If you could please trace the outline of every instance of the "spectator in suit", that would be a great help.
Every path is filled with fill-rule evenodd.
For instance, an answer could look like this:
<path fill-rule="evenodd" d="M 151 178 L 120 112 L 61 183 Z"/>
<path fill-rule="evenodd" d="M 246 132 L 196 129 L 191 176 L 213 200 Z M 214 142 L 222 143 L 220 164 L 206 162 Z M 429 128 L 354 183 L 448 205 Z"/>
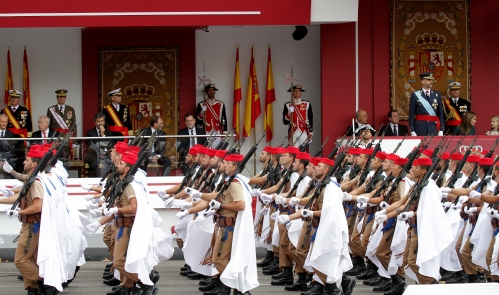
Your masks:
<path fill-rule="evenodd" d="M 106 174 L 107 170 L 111 168 L 113 164 L 110 158 L 110 151 L 117 141 L 115 140 L 106 140 L 103 138 L 110 136 L 121 136 L 121 133 L 114 133 L 105 127 L 106 117 L 103 113 L 97 113 L 94 117 L 94 121 L 95 127 L 88 130 L 87 133 L 87 137 L 99 137 L 103 140 L 91 139 L 87 140 L 86 143 L 87 147 L 84 159 L 86 164 L 89 163 L 89 172 L 94 177 L 100 177 Z M 100 162 L 104 165 L 104 168 L 101 175 L 98 171 Z"/>
<path fill-rule="evenodd" d="M 355 133 L 357 134 L 359 130 L 364 128 L 365 127 L 370 127 L 367 129 L 371 130 L 371 134 L 373 137 L 375 133 L 375 129 L 369 124 L 368 123 L 368 116 L 366 111 L 361 109 L 359 109 L 356 113 L 356 121 L 354 125 L 355 127 Z M 354 131 L 350 125 L 347 130 L 347 136 L 349 136 L 353 135 L 353 131 Z"/>
<path fill-rule="evenodd" d="M 163 176 L 170 176 L 170 170 L 171 160 L 167 157 L 165 157 L 166 143 L 166 138 L 158 138 L 155 143 L 153 148 L 151 149 L 149 158 L 147 163 L 158 164 L 163 166 Z M 154 135 L 161 136 L 167 134 L 163 131 L 164 123 L 161 117 L 156 116 L 151 119 L 150 123 L 150 127 L 144 132 L 144 136 L 149 136 Z M 143 165 L 142 169 L 147 172 L 147 165 Z"/>
<path fill-rule="evenodd" d="M 9 173 L 13 170 L 21 173 L 23 169 L 23 162 L 25 158 L 25 153 L 23 143 L 23 141 L 8 141 L 3 138 L 21 138 L 6 128 L 9 122 L 8 116 L 4 114 L 0 114 L 0 161 L 5 162 L 3 168 L 4 172 L 6 172 L 10 179 L 11 177 Z"/>
<path fill-rule="evenodd" d="M 386 136 L 404 136 L 409 133 L 408 132 L 408 127 L 404 125 L 399 124 L 399 115 L 397 111 L 395 110 L 390 110 L 388 114 L 389 125 L 384 126 L 380 129 L 379 134 L 383 134 L 384 130 L 386 129 L 385 137 Z"/>
<path fill-rule="evenodd" d="M 189 138 L 185 137 L 183 138 L 179 138 L 177 142 L 177 149 L 179 156 L 179 162 L 183 173 L 185 174 L 185 158 L 190 148 L 195 145 L 198 144 L 204 145 L 206 141 L 206 137 L 193 137 L 199 135 L 207 135 L 203 129 L 196 128 L 195 123 L 196 125 L 196 120 L 192 114 L 188 113 L 184 117 L 184 122 L 187 127 L 178 131 L 178 135 L 189 135 L 194 136 Z"/>
<path fill-rule="evenodd" d="M 39 129 L 38 131 L 33 132 L 31 138 L 40 138 L 43 140 L 29 141 L 30 145 L 38 144 L 41 145 L 52 142 L 51 138 L 57 138 L 57 137 L 59 133 L 55 130 L 49 129 L 50 122 L 50 118 L 47 116 L 41 116 L 38 121 L 38 125 Z"/>

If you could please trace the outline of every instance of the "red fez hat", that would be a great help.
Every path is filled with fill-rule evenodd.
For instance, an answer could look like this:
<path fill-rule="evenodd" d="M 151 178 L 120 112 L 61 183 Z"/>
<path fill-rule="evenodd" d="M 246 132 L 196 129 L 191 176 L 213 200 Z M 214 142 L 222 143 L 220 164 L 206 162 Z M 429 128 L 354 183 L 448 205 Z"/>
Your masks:
<path fill-rule="evenodd" d="M 42 145 L 32 145 L 26 157 L 37 158 L 42 158 L 47 151 L 44 149 Z"/>
<path fill-rule="evenodd" d="M 394 161 L 400 158 L 398 155 L 394 154 L 389 154 L 386 156 L 386 160 L 393 161 Z"/>
<path fill-rule="evenodd" d="M 313 166 L 317 166 L 321 159 L 320 157 L 312 157 L 310 161 L 311 162 Z"/>
<path fill-rule="evenodd" d="M 195 146 L 191 147 L 188 153 L 189 154 L 191 154 L 193 156 L 197 156 L 199 147 L 198 148 L 195 144 Z"/>
<path fill-rule="evenodd" d="M 227 155 L 224 159 L 225 161 L 240 162 L 244 159 L 244 156 L 240 154 L 229 154 L 231 155 Z"/>
<path fill-rule="evenodd" d="M 208 148 L 206 152 L 206 155 L 210 157 L 214 157 L 217 151 L 217 150 L 210 149 Z"/>
<path fill-rule="evenodd" d="M 360 155 L 360 153 L 361 153 L 363 149 L 361 148 L 351 148 L 348 150 L 348 154 L 353 155 Z"/>
<path fill-rule="evenodd" d="M 372 155 L 373 151 L 373 149 L 362 149 L 362 152 L 361 150 L 360 154 L 371 155 Z"/>
<path fill-rule="evenodd" d="M 432 160 L 429 158 L 417 158 L 419 159 L 415 159 L 413 163 L 413 166 L 431 166 L 432 164 Z"/>
<path fill-rule="evenodd" d="M 140 153 L 141 148 L 138 146 L 129 146 L 127 150 L 126 151 L 126 152 L 130 152 L 134 153 L 138 155 L 139 151 Z"/>
<path fill-rule="evenodd" d="M 270 153 L 271 155 L 273 151 L 273 147 L 271 146 L 265 146 L 263 150 L 264 151 Z"/>
<path fill-rule="evenodd" d="M 301 160 L 306 160 L 310 161 L 311 157 L 309 153 L 303 152 L 299 152 L 296 157 L 296 159 Z"/>
<path fill-rule="evenodd" d="M 375 157 L 376 157 L 382 160 L 383 162 L 386 159 L 387 155 L 386 153 L 380 151 L 376 153 Z"/>
<path fill-rule="evenodd" d="M 123 154 L 122 157 L 122 161 L 131 165 L 135 164 L 137 162 L 138 158 L 138 157 L 137 153 L 128 150 L 128 151 Z"/>
<path fill-rule="evenodd" d="M 326 164 L 330 166 L 334 166 L 335 162 L 334 161 L 327 158 L 322 158 L 319 163 L 322 163 Z"/>
<path fill-rule="evenodd" d="M 450 158 L 450 153 L 446 152 L 445 152 L 439 157 L 443 160 L 449 160 Z"/>
<path fill-rule="evenodd" d="M 479 165 L 482 166 L 492 166 L 494 164 L 494 160 L 491 158 L 481 158 L 479 161 Z"/>
<path fill-rule="evenodd" d="M 394 164 L 402 166 L 406 165 L 409 160 L 408 158 L 399 158 L 395 160 L 394 163 Z"/>
<path fill-rule="evenodd" d="M 201 154 L 206 155 L 209 149 L 209 148 L 202 146 L 203 147 L 199 147 L 197 151 L 198 154 Z"/>
<path fill-rule="evenodd" d="M 486 156 L 489 151 L 485 150 L 482 150 L 481 154 L 485 156 L 485 154 Z"/>
<path fill-rule="evenodd" d="M 289 146 L 291 147 L 287 147 L 285 150 L 285 153 L 294 154 L 298 154 L 300 152 L 299 148 L 293 146 Z"/>
<path fill-rule="evenodd" d="M 277 148 L 273 148 L 273 150 L 272 154 L 274 155 L 278 154 L 282 154 L 285 153 L 285 149 L 282 147 L 275 147 Z"/>
<path fill-rule="evenodd" d="M 227 152 L 226 150 L 217 150 L 215 154 L 216 157 L 221 158 L 223 159 L 225 156 Z"/>
<path fill-rule="evenodd" d="M 129 146 L 128 145 L 128 144 L 122 141 L 121 141 L 117 143 L 114 148 L 115 148 L 116 152 L 120 154 L 122 154 L 126 152 Z"/>
<path fill-rule="evenodd" d="M 480 156 L 476 155 L 470 155 L 466 160 L 466 162 L 475 163 L 479 163 L 479 162 L 481 158 Z"/>
<path fill-rule="evenodd" d="M 426 149 L 421 153 L 429 157 L 432 157 L 433 153 L 433 150 Z"/>
<path fill-rule="evenodd" d="M 450 160 L 455 160 L 459 161 L 463 160 L 464 156 L 463 154 L 459 153 L 454 153 L 450 155 Z"/>

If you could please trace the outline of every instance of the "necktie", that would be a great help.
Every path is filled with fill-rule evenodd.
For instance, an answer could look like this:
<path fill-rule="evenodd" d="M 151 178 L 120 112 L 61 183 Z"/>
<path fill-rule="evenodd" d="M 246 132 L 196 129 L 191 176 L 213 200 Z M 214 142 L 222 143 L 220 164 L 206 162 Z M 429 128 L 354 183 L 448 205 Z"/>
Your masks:
<path fill-rule="evenodd" d="M 100 130 L 97 130 L 98 134 L 98 137 L 100 137 Z"/>
<path fill-rule="evenodd" d="M 398 136 L 397 129 L 397 125 L 393 125 L 393 130 L 394 136 Z"/>
<path fill-rule="evenodd" d="M 190 142 L 190 147 L 191 147 L 195 145 L 195 138 L 193 137 L 191 137 Z M 190 130 L 190 135 L 193 136 L 193 129 Z"/>
<path fill-rule="evenodd" d="M 116 105 L 115 107 L 117 112 L 119 112 L 119 105 Z"/>
<path fill-rule="evenodd" d="M 60 106 L 60 112 L 63 113 L 63 106 Z"/>
<path fill-rule="evenodd" d="M 16 107 L 11 110 L 14 112 L 16 112 L 17 108 L 18 107 Z"/>
<path fill-rule="evenodd" d="M 45 132 L 42 131 L 42 137 L 45 138 L 46 138 L 46 136 Z M 42 144 L 46 144 L 46 141 L 45 140 L 41 141 L 44 143 Z"/>
<path fill-rule="evenodd" d="M 429 91 L 427 91 L 425 92 L 427 97 L 429 97 Z"/>
<path fill-rule="evenodd" d="M 1 138 L 4 138 L 4 132 L 6 131 L 2 131 L 1 136 Z"/>

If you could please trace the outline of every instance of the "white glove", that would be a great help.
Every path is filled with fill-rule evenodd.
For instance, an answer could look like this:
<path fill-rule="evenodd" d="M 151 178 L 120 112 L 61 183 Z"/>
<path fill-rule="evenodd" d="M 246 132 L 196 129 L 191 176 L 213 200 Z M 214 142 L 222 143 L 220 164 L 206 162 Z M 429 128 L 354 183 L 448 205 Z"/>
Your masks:
<path fill-rule="evenodd" d="M 211 200 L 209 206 L 210 204 L 210 209 L 219 209 L 221 205 L 221 203 L 215 200 Z"/>
<path fill-rule="evenodd" d="M 448 208 L 454 203 L 450 202 L 444 202 L 442 205 L 443 208 Z"/>
<path fill-rule="evenodd" d="M 466 196 L 460 196 L 459 199 L 459 203 L 463 204 L 463 203 L 467 202 L 469 198 Z"/>
<path fill-rule="evenodd" d="M 444 193 L 448 193 L 446 194 L 450 193 L 451 189 L 452 188 L 446 187 L 442 187 L 444 188 L 440 188 L 441 192 Z"/>
<path fill-rule="evenodd" d="M 438 136 L 443 136 L 443 131 L 438 131 L 437 137 Z"/>
<path fill-rule="evenodd" d="M 454 210 L 461 210 L 462 208 L 462 204 L 459 203 L 455 205 L 454 204 L 450 207 Z"/>
<path fill-rule="evenodd" d="M 380 215 L 376 217 L 375 218 L 375 222 L 379 225 L 383 223 L 387 220 L 387 216 L 385 215 Z"/>
<path fill-rule="evenodd" d="M 273 197 L 272 195 L 268 195 L 264 193 L 263 192 L 260 196 L 260 198 L 264 204 L 268 204 L 273 201 Z"/>
<path fill-rule="evenodd" d="M 95 221 L 95 222 L 89 224 L 85 227 L 85 231 L 88 233 L 94 233 L 101 227 L 101 223 L 100 225 L 99 221 Z"/>
<path fill-rule="evenodd" d="M 313 211 L 306 209 L 302 209 L 300 213 L 301 213 L 302 217 L 306 217 L 305 218 L 309 217 L 313 217 Z"/>
<path fill-rule="evenodd" d="M 107 216 L 111 216 L 118 213 L 118 209 L 117 207 L 113 207 L 109 209 L 105 208 L 103 213 Z"/>
<path fill-rule="evenodd" d="M 20 209 L 18 208 L 17 208 L 13 210 L 9 209 L 6 210 L 7 216 L 10 218 L 18 217 Z"/>
<path fill-rule="evenodd" d="M 95 210 L 91 210 L 90 213 L 93 218 L 97 218 L 102 217 L 102 209 L 93 209 Z"/>
<path fill-rule="evenodd" d="M 164 205 L 166 209 L 170 209 L 172 206 L 174 201 L 175 201 L 174 197 L 169 197 L 168 199 L 164 201 Z"/>
<path fill-rule="evenodd" d="M 348 194 L 350 193 L 344 192 L 343 193 L 343 201 L 351 201 L 352 199 L 352 195 Z"/>
<path fill-rule="evenodd" d="M 387 202 L 383 201 L 380 203 L 380 207 L 383 209 L 386 209 L 389 205 Z"/>
<path fill-rule="evenodd" d="M 181 210 L 187 210 L 193 207 L 193 203 L 191 202 L 182 202 L 184 203 L 180 206 L 179 206 Z"/>
<path fill-rule="evenodd" d="M 87 203 L 86 207 L 89 212 L 92 210 L 99 208 L 99 205 L 98 204 L 88 203 Z"/>
<path fill-rule="evenodd" d="M 157 191 L 158 198 L 159 196 L 162 200 L 166 200 L 163 198 L 167 195 L 165 190 L 161 190 Z"/>
<path fill-rule="evenodd" d="M 83 197 L 86 199 L 84 200 L 88 201 L 92 201 L 94 199 L 94 195 L 87 195 Z"/>
<path fill-rule="evenodd" d="M 481 198 L 481 193 L 474 190 L 472 190 L 469 194 L 470 198 Z"/>
<path fill-rule="evenodd" d="M 16 181 L 12 186 L 13 189 L 20 188 L 22 188 L 24 185 L 24 183 L 19 181 Z"/>
<path fill-rule="evenodd" d="M 375 217 L 382 215 L 386 215 L 386 209 L 383 209 L 375 213 Z"/>
<path fill-rule="evenodd" d="M 448 197 L 448 193 L 442 193 L 442 199 L 446 199 Z"/>
<path fill-rule="evenodd" d="M 210 210 L 203 212 L 202 216 L 204 216 L 206 218 L 212 216 L 216 213 L 216 210 Z"/>
<path fill-rule="evenodd" d="M 412 133 L 411 131 L 411 136 L 417 136 L 417 134 L 413 131 Z"/>
<path fill-rule="evenodd" d="M 414 213 L 413 211 L 409 211 L 409 212 L 402 213 L 397 216 L 397 217 L 399 221 L 406 221 L 410 218 L 414 217 Z"/>
<path fill-rule="evenodd" d="M 97 204 L 101 202 L 101 198 L 93 198 L 93 199 L 89 201 L 93 204 Z"/>
<path fill-rule="evenodd" d="M 283 197 L 279 195 L 277 197 L 276 195 L 275 202 L 275 203 L 279 205 L 279 204 L 283 205 L 286 204 L 286 198 Z"/>
<path fill-rule="evenodd" d="M 465 207 L 464 210 L 465 213 L 469 215 L 472 213 L 478 212 L 477 211 L 477 207 L 469 207 L 471 208 Z"/>
<path fill-rule="evenodd" d="M 360 203 L 367 203 L 369 201 L 369 197 L 365 196 L 361 196 L 363 195 L 357 197 L 357 202 Z"/>
<path fill-rule="evenodd" d="M 300 203 L 301 199 L 296 197 L 292 197 L 289 202 L 290 207 L 291 206 L 294 206 Z"/>
<path fill-rule="evenodd" d="M 277 221 L 281 224 L 286 224 L 290 222 L 290 220 L 289 215 L 285 214 L 281 215 L 277 218 Z"/>
<path fill-rule="evenodd" d="M 106 180 L 102 180 L 104 181 L 100 181 L 98 184 L 98 186 L 103 187 L 105 186 L 106 182 Z"/>
<path fill-rule="evenodd" d="M 92 186 L 93 185 L 85 184 L 81 184 L 81 188 L 85 190 L 90 191 L 90 190 Z"/>
<path fill-rule="evenodd" d="M 294 106 L 289 106 L 288 109 L 288 113 L 290 113 L 294 112 Z"/>
<path fill-rule="evenodd" d="M 106 200 L 107 199 L 103 196 L 102 195 L 99 199 L 100 202 L 105 202 Z"/>
<path fill-rule="evenodd" d="M 494 218 L 499 219 L 499 214 L 497 210 L 493 209 L 492 208 L 490 215 L 490 216 Z"/>
<path fill-rule="evenodd" d="M 5 172 L 10 173 L 12 172 L 13 168 L 7 161 L 4 161 L 3 167 L 2 167 Z"/>
<path fill-rule="evenodd" d="M 189 214 L 188 210 L 183 210 L 179 212 L 176 215 L 176 216 L 179 220 L 184 218 L 185 217 L 189 215 Z"/>
<path fill-rule="evenodd" d="M 9 197 L 14 195 L 14 192 L 11 190 L 7 188 L 5 188 L 1 191 L 4 197 Z"/>
<path fill-rule="evenodd" d="M 486 210 L 487 216 L 488 214 L 491 218 L 492 217 L 491 214 L 494 209 L 489 207 L 488 206 Z"/>
<path fill-rule="evenodd" d="M 272 220 L 276 220 L 280 213 L 278 212 L 280 211 L 277 211 L 275 212 L 270 216 Z"/>
<path fill-rule="evenodd" d="M 202 111 L 205 112 L 206 112 L 207 107 L 204 105 L 202 107 Z"/>
<path fill-rule="evenodd" d="M 269 208 L 267 207 L 265 207 L 260 210 L 260 215 L 264 215 L 268 214 L 269 210 Z"/>
<path fill-rule="evenodd" d="M 259 197 L 262 193 L 260 189 L 253 189 L 251 192 L 252 197 Z"/>
<path fill-rule="evenodd" d="M 188 195 L 190 195 L 193 200 L 193 201 L 197 201 L 197 200 L 201 199 L 202 193 L 197 190 L 190 188 L 186 188 L 185 191 Z"/>
<path fill-rule="evenodd" d="M 361 209 L 365 209 L 367 207 L 367 203 L 358 203 L 357 201 L 356 205 L 357 203 L 357 208 L 363 210 Z"/>

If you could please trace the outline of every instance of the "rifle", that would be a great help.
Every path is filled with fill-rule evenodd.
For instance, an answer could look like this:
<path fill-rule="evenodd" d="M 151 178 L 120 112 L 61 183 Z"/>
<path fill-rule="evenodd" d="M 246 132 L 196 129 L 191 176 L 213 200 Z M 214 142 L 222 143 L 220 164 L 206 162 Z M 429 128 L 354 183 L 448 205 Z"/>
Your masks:
<path fill-rule="evenodd" d="M 230 185 L 233 180 L 239 173 L 243 171 L 246 164 L 256 151 L 259 144 L 265 137 L 266 133 L 264 131 L 264 133 L 260 139 L 255 145 L 251 147 L 249 151 L 245 156 L 232 175 L 224 182 L 220 182 L 224 184 L 223 185 L 214 199 L 216 201 L 218 201 L 226 190 L 228 189 Z M 207 211 L 209 210 L 209 206 L 206 210 Z"/>
<path fill-rule="evenodd" d="M 406 134 L 402 140 L 403 141 L 400 141 L 392 153 L 395 154 L 401 146 L 402 144 L 405 140 L 408 135 L 408 133 L 406 133 Z"/>
<path fill-rule="evenodd" d="M 304 143 L 302 143 L 299 147 L 300 152 L 305 152 L 309 146 L 311 141 L 311 140 L 310 136 L 308 136 Z"/>
<path fill-rule="evenodd" d="M 234 131 L 234 129 L 228 134 L 227 135 L 224 139 L 219 142 L 215 148 L 215 150 L 216 150 L 226 149 L 222 147 L 227 143 L 228 146 L 228 143 L 227 138 L 229 138 L 229 140 L 230 140 Z"/>
<path fill-rule="evenodd" d="M 117 198 L 122 195 L 124 190 L 133 180 L 135 174 L 139 168 L 141 163 L 146 157 L 148 155 L 147 151 L 150 151 L 158 137 L 157 135 L 152 135 L 147 142 L 147 147 L 142 147 L 138 154 L 138 160 L 132 165 L 127 173 L 123 179 L 118 181 L 117 185 L 113 185 L 113 190 L 109 194 L 106 200 L 107 205 L 107 209 L 110 209 L 114 204 Z"/>
<path fill-rule="evenodd" d="M 143 136 L 145 132 L 147 129 L 148 128 L 143 128 L 138 130 L 136 135 L 134 139 L 133 139 L 129 145 L 129 146 L 133 146 L 138 145 L 139 141 Z"/>
<path fill-rule="evenodd" d="M 213 132 L 214 132 L 212 129 L 208 135 L 209 136 L 206 140 L 203 145 L 207 147 L 208 145 L 209 147 L 209 144 L 213 137 Z"/>
<path fill-rule="evenodd" d="M 38 163 L 36 167 L 33 171 L 29 176 L 21 190 L 16 201 L 12 204 L 11 210 L 15 210 L 19 204 L 21 200 L 25 197 L 31 186 L 35 181 L 38 174 L 43 171 L 50 159 L 52 155 L 52 150 L 54 150 L 61 136 L 60 132 L 57 140 L 52 143 L 50 150 L 46 153 L 44 155 Z M 70 136 L 69 132 L 64 136 Z M 10 212 L 10 215 L 13 215 L 13 212 Z"/>
<path fill-rule="evenodd" d="M 329 155 L 328 157 L 329 159 L 333 159 L 336 155 L 338 152 L 343 141 L 346 136 L 346 132 L 339 142 L 336 143 L 335 147 Z"/>
<path fill-rule="evenodd" d="M 195 172 L 196 167 L 195 163 L 194 163 L 191 168 L 187 171 L 185 176 L 184 177 L 178 189 L 175 194 L 175 195 L 179 193 L 187 184 L 190 178 L 194 175 L 194 170 Z"/>
<path fill-rule="evenodd" d="M 291 198 L 295 193 L 298 187 L 298 186 L 302 180 L 306 177 L 306 168 L 300 175 L 297 180 L 294 184 L 292 188 L 288 193 L 287 198 Z"/>
<path fill-rule="evenodd" d="M 235 151 L 235 153 L 239 154 L 240 152 L 240 148 L 241 150 L 242 145 L 245 141 L 245 138 L 242 138 L 239 142 Z"/>
<path fill-rule="evenodd" d="M 328 141 L 330 136 L 335 129 L 333 129 L 330 134 L 326 138 L 321 146 L 316 152 L 313 156 L 314 157 L 318 157 L 322 152 L 324 146 L 325 146 Z"/>
<path fill-rule="evenodd" d="M 213 174 L 211 169 L 209 167 L 208 169 L 203 175 L 199 182 L 198 186 L 195 186 L 195 189 L 199 189 L 203 183 L 205 183 L 207 181 L 208 177 L 209 176 Z"/>
<path fill-rule="evenodd" d="M 386 129 L 385 129 L 380 140 L 376 145 L 372 153 L 369 157 L 364 169 L 361 174 L 359 179 L 359 183 L 363 183 L 366 179 L 368 174 L 370 171 L 370 164 L 372 160 L 375 156 L 378 151 L 380 151 L 380 147 L 382 140 L 383 140 L 386 133 Z"/>
<path fill-rule="evenodd" d="M 57 162 L 65 148 L 67 143 L 70 141 L 70 137 L 73 132 L 77 126 L 74 122 L 72 126 L 63 138 L 55 149 L 56 149 L 56 152 L 51 158 L 48 162 L 47 166 L 45 167 L 45 171 L 49 173 L 50 170 Z"/>
<path fill-rule="evenodd" d="M 449 180 L 448 187 L 450 188 L 454 188 L 456 181 L 462 176 L 462 172 L 461 172 L 467 159 L 470 154 L 473 147 L 477 139 L 478 135 L 477 135 L 471 144 L 468 149 L 465 153 L 463 158 L 459 163 L 456 168 L 456 169 L 453 174 Z"/>

